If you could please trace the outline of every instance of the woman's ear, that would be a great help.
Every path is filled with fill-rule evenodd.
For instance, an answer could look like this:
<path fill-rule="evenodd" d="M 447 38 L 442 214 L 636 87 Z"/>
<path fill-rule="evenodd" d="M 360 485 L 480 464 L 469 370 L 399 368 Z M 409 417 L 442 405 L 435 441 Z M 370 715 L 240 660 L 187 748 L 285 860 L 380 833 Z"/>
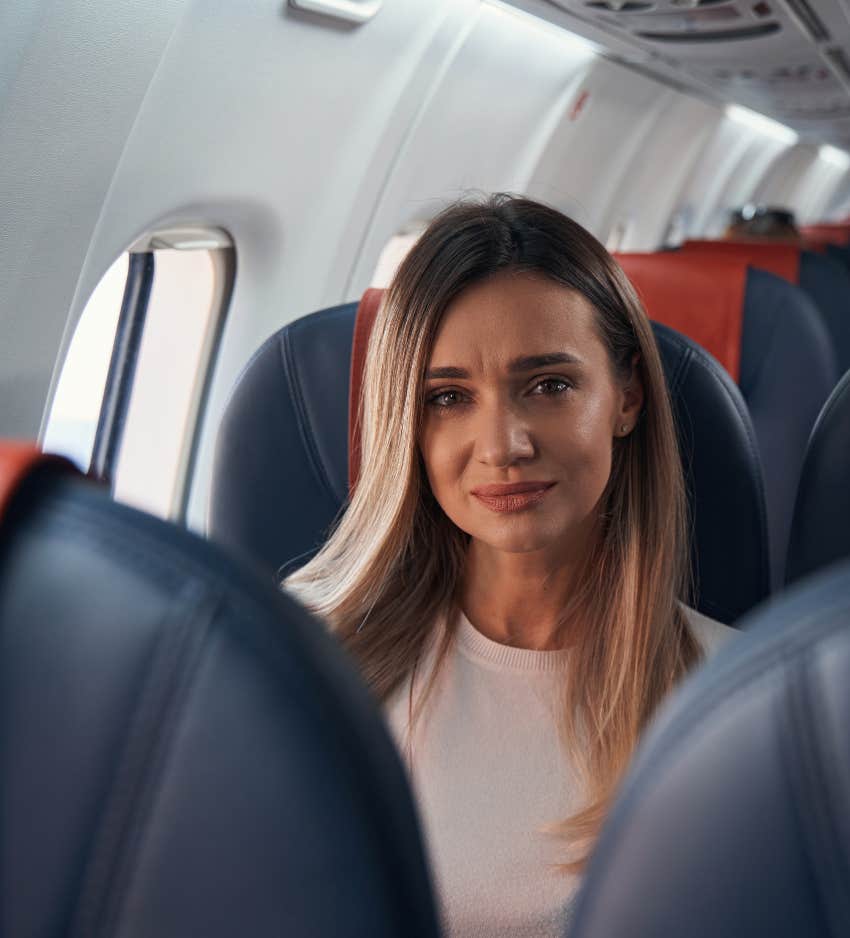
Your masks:
<path fill-rule="evenodd" d="M 621 388 L 620 403 L 615 432 L 616 436 L 626 436 L 634 429 L 644 405 L 644 388 L 639 364 L 641 359 L 639 353 L 635 353 L 632 358 L 630 366 L 630 374 Z"/>

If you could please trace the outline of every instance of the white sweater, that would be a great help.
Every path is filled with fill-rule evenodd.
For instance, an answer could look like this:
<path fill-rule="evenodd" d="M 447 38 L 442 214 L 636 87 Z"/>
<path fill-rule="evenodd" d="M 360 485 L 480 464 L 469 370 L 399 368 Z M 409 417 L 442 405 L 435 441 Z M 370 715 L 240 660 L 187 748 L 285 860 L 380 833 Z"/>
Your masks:
<path fill-rule="evenodd" d="M 388 700 L 386 710 L 392 732 L 408 765 L 417 798 L 446 935 L 455 938 L 562 938 L 579 880 L 553 868 L 563 860 L 563 845 L 543 828 L 566 818 L 577 805 L 577 785 L 557 734 L 556 709 L 570 651 L 534 651 L 501 645 L 484 636 L 461 614 L 457 634 L 424 709 L 418 717 L 412 742 L 412 765 L 408 760 L 409 680 Z M 735 631 L 688 609 L 688 618 L 707 655 Z M 426 658 L 415 685 L 418 694 L 432 662 Z"/>

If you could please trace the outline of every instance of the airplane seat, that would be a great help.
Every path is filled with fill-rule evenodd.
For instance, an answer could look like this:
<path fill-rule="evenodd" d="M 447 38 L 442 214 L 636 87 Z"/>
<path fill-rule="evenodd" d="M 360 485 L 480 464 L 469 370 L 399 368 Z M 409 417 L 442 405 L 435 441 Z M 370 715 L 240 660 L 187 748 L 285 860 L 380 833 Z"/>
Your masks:
<path fill-rule="evenodd" d="M 761 608 L 741 624 L 745 634 L 732 641 L 671 696 L 644 737 L 601 834 L 578 898 L 568 938 L 667 938 L 680 935 L 689 938 L 822 938 L 845 935 L 850 917 L 850 719 L 850 564 L 845 563 Z"/>
<path fill-rule="evenodd" d="M 402 764 L 374 705 L 335 641 L 300 605 L 227 558 L 219 548 L 177 527 L 112 501 L 105 490 L 50 463 L 24 475 L 18 468 L 36 453 L 0 443 L 0 484 L 11 500 L 0 497 L 0 656 L 2 777 L 3 933 L 8 938 L 44 938 L 58 934 L 143 936 L 340 935 L 437 938 L 438 931 L 418 827 Z"/>
<path fill-rule="evenodd" d="M 348 498 L 348 437 L 349 360 L 357 303 L 350 303 L 302 317 L 269 337 L 254 354 L 235 383 L 218 431 L 208 516 L 210 538 L 277 573 L 282 566 L 300 566 L 314 553 Z"/>
<path fill-rule="evenodd" d="M 821 412 L 810 439 L 799 485 L 791 534 L 785 583 L 790 583 L 819 569 L 850 556 L 850 370 L 836 387 Z"/>
<path fill-rule="evenodd" d="M 801 291 L 766 271 L 751 268 L 748 277 L 742 336 L 742 366 L 739 387 L 749 409 L 761 452 L 771 536 L 772 585 L 777 589 L 782 587 L 796 495 L 809 437 L 821 408 L 838 380 L 838 372 L 831 344 L 814 304 Z"/>
<path fill-rule="evenodd" d="M 219 432 L 214 463 L 209 514 L 209 537 L 248 555 L 271 575 L 284 568 L 290 571 L 306 561 L 324 542 L 337 515 L 344 510 L 347 493 L 343 486 L 347 471 L 356 476 L 356 436 L 352 436 L 350 464 L 346 455 L 349 448 L 348 400 L 358 386 L 361 355 L 368 333 L 368 318 L 380 297 L 380 290 L 366 292 L 357 321 L 358 342 L 354 344 L 356 304 L 314 313 L 284 327 L 266 341 L 235 387 Z M 733 382 L 711 357 L 686 338 L 656 323 L 655 330 L 676 414 L 693 519 L 696 603 L 701 612 L 731 623 L 769 593 L 769 573 L 767 521 L 758 449 L 745 405 Z M 321 350 L 306 350 L 314 342 Z"/>
<path fill-rule="evenodd" d="M 839 375 L 850 366 L 850 325 L 846 311 L 850 303 L 850 270 L 836 257 L 820 251 L 803 249 L 795 244 L 768 241 L 690 240 L 681 247 L 682 252 L 693 257 L 706 255 L 744 260 L 752 267 L 768 271 L 799 287 L 814 303 L 831 341 Z"/>
<path fill-rule="evenodd" d="M 850 368 L 850 274 L 847 264 L 832 252 L 824 254 L 803 250 L 800 254 L 799 287 L 811 297 L 822 316 L 833 346 L 838 370 L 840 374 Z"/>
<path fill-rule="evenodd" d="M 809 435 L 820 409 L 839 377 L 832 342 L 812 300 L 792 282 L 799 278 L 800 252 L 792 245 L 742 245 L 732 242 L 687 242 L 682 250 L 639 255 L 618 255 L 618 260 L 637 285 L 651 317 L 677 328 L 703 343 L 707 334 L 715 343 L 706 347 L 717 355 L 736 380 L 749 409 L 761 453 L 769 522 L 772 588 L 782 587 L 795 496 Z M 725 347 L 707 332 L 722 322 Z M 739 336 L 739 356 L 731 356 L 726 349 Z M 737 303 L 736 319 L 727 312 L 730 303 Z M 754 258 L 766 267 L 762 269 L 752 262 Z M 726 307 L 717 302 L 718 293 Z"/>

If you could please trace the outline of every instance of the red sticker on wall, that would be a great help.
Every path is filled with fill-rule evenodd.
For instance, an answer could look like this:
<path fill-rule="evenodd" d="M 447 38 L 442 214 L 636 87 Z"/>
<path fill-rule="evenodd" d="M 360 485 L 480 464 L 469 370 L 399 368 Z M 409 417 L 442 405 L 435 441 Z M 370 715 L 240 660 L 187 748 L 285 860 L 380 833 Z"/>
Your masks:
<path fill-rule="evenodd" d="M 572 121 L 576 121 L 581 114 L 590 96 L 589 91 L 583 90 L 577 98 L 570 112 L 569 119 Z"/>

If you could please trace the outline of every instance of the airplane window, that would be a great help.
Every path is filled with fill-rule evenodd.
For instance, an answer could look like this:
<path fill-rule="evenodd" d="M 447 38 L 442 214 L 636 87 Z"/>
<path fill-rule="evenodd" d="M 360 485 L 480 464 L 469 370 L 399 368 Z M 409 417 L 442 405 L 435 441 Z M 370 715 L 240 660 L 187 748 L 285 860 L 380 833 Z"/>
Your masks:
<path fill-rule="evenodd" d="M 115 435 L 105 446 L 117 455 L 105 464 L 97 457 L 95 469 L 108 477 L 116 499 L 169 519 L 184 520 L 185 491 L 194 456 L 196 425 L 204 403 L 209 374 L 232 285 L 235 254 L 224 232 L 210 234 L 191 229 L 173 229 L 144 237 L 113 265 L 95 290 L 78 323 L 63 369 L 45 434 L 44 449 L 68 455 L 86 470 L 103 444 L 97 433 Z M 140 310 L 141 336 L 130 340 L 131 352 L 119 348 L 124 323 L 118 324 L 132 251 L 153 258 L 153 278 L 146 306 Z M 106 383 L 130 381 L 118 414 L 107 429 L 100 415 L 107 405 L 114 407 L 115 390 Z M 127 360 L 118 369 L 114 360 L 120 356 Z"/>
<path fill-rule="evenodd" d="M 84 471 L 88 468 L 93 448 L 124 290 L 127 279 L 129 254 L 125 253 L 114 262 L 99 282 L 79 320 L 65 359 L 44 436 L 43 447 L 47 451 L 61 453 L 71 459 Z"/>

